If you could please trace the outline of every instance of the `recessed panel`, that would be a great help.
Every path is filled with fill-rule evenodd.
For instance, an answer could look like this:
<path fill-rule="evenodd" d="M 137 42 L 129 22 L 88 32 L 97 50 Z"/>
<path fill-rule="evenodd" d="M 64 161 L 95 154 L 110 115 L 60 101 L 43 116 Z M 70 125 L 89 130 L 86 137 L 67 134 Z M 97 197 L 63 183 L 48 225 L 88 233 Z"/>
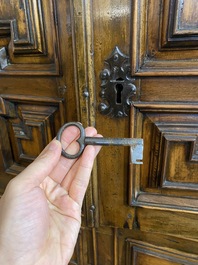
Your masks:
<path fill-rule="evenodd" d="M 197 161 L 191 161 L 192 155 L 191 157 L 192 148 L 194 141 L 192 140 L 196 140 L 196 137 L 186 137 L 177 138 L 169 136 L 168 135 L 168 139 L 166 139 L 164 148 L 165 150 L 164 154 L 162 177 L 163 178 L 162 187 L 171 187 L 177 189 L 190 189 L 191 187 L 198 190 L 198 165 Z"/>
<path fill-rule="evenodd" d="M 174 1 L 172 2 L 177 2 L 176 11 L 177 12 L 176 15 L 178 18 L 178 29 L 185 30 L 194 29 L 197 33 L 198 29 L 198 18 L 197 14 L 198 12 L 198 8 L 197 1 L 195 0 L 177 0 L 179 1 Z M 193 13 L 192 11 L 193 9 Z"/>

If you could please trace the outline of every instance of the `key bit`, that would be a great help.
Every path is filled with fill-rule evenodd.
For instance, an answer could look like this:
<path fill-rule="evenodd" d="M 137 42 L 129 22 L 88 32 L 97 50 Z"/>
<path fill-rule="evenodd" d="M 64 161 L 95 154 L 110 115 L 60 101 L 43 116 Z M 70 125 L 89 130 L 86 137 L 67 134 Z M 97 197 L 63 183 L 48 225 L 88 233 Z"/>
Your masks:
<path fill-rule="evenodd" d="M 131 163 L 136 164 L 143 164 L 143 139 L 142 140 L 142 144 L 137 144 L 135 147 L 131 146 L 130 149 Z"/>

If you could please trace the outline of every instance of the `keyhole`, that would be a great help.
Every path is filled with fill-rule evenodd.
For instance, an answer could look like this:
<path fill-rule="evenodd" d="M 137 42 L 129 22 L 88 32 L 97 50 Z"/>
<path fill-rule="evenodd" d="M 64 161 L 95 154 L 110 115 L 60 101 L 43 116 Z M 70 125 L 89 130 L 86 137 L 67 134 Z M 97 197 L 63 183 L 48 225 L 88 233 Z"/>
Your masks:
<path fill-rule="evenodd" d="M 116 104 L 122 104 L 122 97 L 123 85 L 118 83 L 115 88 L 116 92 Z"/>

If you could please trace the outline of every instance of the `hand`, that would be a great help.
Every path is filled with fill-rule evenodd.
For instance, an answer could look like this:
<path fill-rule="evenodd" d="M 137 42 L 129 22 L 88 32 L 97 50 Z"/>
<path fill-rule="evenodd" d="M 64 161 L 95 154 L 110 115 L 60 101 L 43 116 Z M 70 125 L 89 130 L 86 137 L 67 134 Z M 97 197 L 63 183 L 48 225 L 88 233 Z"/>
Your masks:
<path fill-rule="evenodd" d="M 83 200 L 89 181 L 94 160 L 100 149 L 100 146 L 87 146 L 82 155 L 78 160 L 69 160 L 61 156 L 61 143 L 54 139 L 42 152 L 35 161 L 9 183 L 0 201 L 0 259 L 2 264 L 7 265 L 66 265 L 71 259 L 78 235 L 81 224 L 81 209 Z M 62 135 L 62 145 L 67 151 L 71 153 L 75 151 L 78 144 L 74 141 L 78 134 L 77 128 L 72 126 L 66 129 Z M 86 135 L 91 136 L 99 136 L 94 128 L 90 127 L 86 129 Z"/>

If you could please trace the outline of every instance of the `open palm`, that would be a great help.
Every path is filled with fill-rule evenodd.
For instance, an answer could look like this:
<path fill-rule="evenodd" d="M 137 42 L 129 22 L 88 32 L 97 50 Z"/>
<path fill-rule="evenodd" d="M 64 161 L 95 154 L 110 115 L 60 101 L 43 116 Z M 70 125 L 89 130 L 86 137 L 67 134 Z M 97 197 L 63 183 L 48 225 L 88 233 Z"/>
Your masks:
<path fill-rule="evenodd" d="M 87 146 L 81 158 L 77 160 L 68 160 L 61 156 L 61 145 L 57 140 L 53 140 L 44 150 L 36 160 L 20 174 L 9 183 L 3 196 L 0 201 L 0 258 L 5 265 L 9 264 L 42 265 L 66 265 L 71 259 L 78 235 L 81 223 L 81 210 L 83 198 L 88 185 L 94 159 L 99 151 L 100 147 Z M 62 144 L 65 149 L 72 153 L 77 149 L 75 139 L 78 133 L 76 126 L 66 129 L 62 136 Z M 86 128 L 86 135 L 93 136 L 99 136 L 94 128 Z"/>

